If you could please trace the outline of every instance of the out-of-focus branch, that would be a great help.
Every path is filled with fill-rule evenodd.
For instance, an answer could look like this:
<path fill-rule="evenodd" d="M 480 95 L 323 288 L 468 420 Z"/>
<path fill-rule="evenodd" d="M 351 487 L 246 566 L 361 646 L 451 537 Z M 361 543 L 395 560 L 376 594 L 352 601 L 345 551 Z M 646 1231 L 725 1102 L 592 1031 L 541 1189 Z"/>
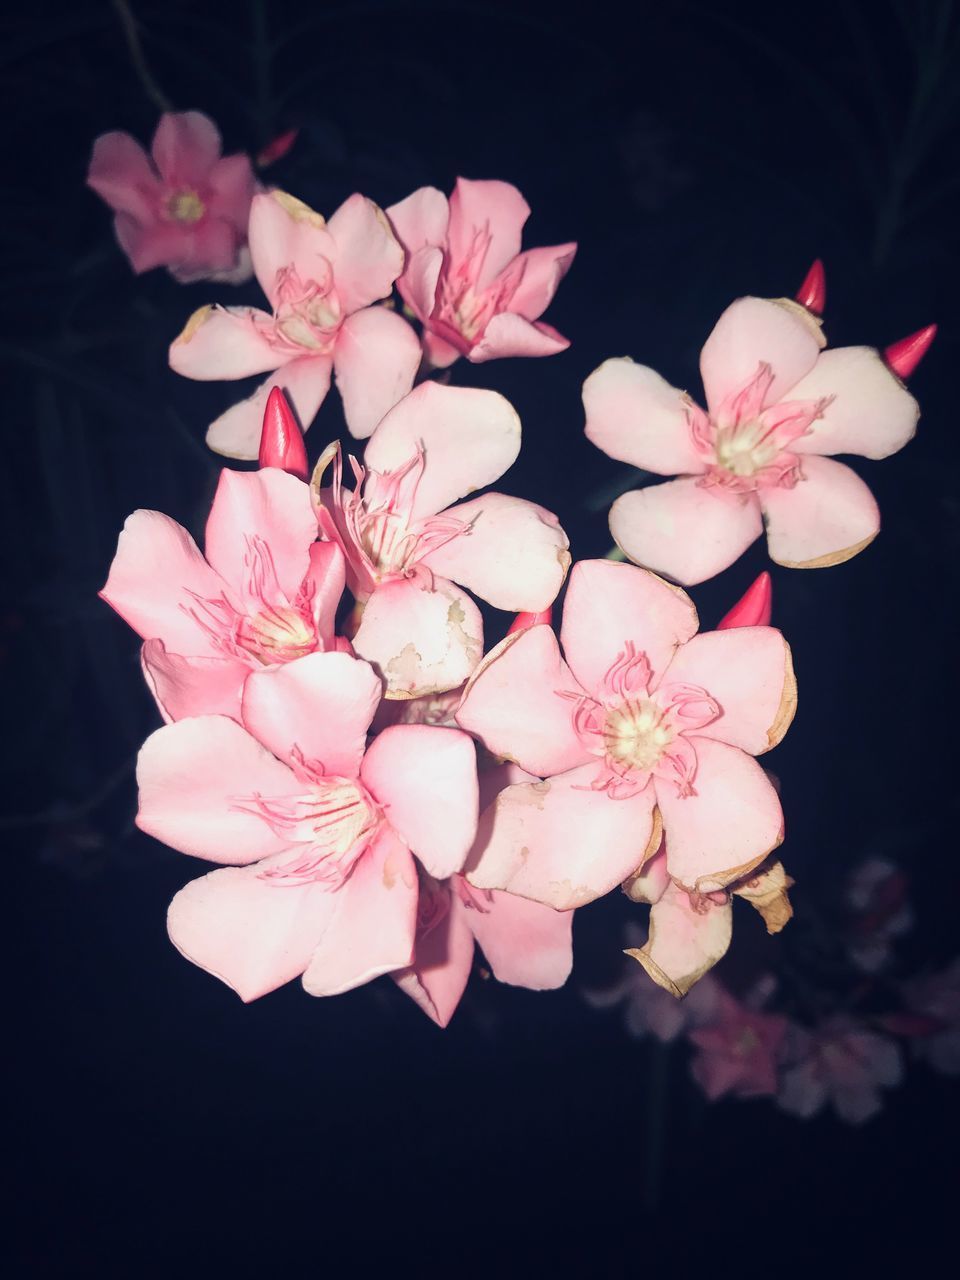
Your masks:
<path fill-rule="evenodd" d="M 126 0 L 110 0 L 121 24 L 133 67 L 148 98 L 161 112 L 169 112 L 174 110 L 172 103 L 159 86 L 148 65 L 142 46 L 136 20 Z"/>

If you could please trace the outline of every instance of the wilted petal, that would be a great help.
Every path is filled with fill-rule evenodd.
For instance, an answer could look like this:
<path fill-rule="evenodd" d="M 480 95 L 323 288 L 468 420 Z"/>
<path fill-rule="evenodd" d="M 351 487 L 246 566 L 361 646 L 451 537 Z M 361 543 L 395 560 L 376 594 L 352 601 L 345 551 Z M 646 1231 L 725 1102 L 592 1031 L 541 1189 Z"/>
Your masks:
<path fill-rule="evenodd" d="M 496 608 L 512 612 L 538 612 L 549 608 L 560 589 L 570 563 L 569 540 L 554 514 L 534 503 L 495 492 L 452 507 L 450 514 L 469 526 L 469 533 L 451 540 L 421 561 L 429 570 L 463 585 Z"/>
<path fill-rule="evenodd" d="M 588 693 L 599 689 L 608 671 L 621 656 L 628 641 L 647 655 L 656 680 L 665 669 L 678 647 L 696 633 L 698 622 L 696 611 L 688 595 L 644 569 L 609 560 L 579 561 L 571 571 L 564 606 L 561 635 L 564 653 L 574 675 Z"/>
<path fill-rule="evenodd" d="M 303 976 L 303 987 L 313 996 L 333 995 L 356 987 L 409 964 L 413 956 L 418 892 L 417 877 L 411 854 L 387 825 L 383 825 L 373 843 L 356 864 L 348 880 L 336 893 L 337 907 Z"/>
<path fill-rule="evenodd" d="M 376 589 L 365 604 L 361 623 L 352 641 L 357 655 L 374 665 L 385 682 L 387 698 L 413 698 L 457 688 L 473 672 L 481 656 L 483 640 L 482 618 L 475 604 L 453 584 L 436 577 L 432 589 L 417 580 L 390 582 Z"/>
<path fill-rule="evenodd" d="M 740 389 L 756 376 L 760 363 L 770 364 L 774 375 L 766 400 L 767 405 L 780 401 L 813 368 L 823 344 L 818 322 L 803 307 L 784 299 L 775 300 L 745 297 L 737 300 L 724 311 L 702 349 L 700 367 L 709 409 L 714 412 L 727 396 Z"/>
<path fill-rule="evenodd" d="M 419 725 L 398 725 L 385 729 L 373 741 L 361 764 L 362 782 L 384 810 L 385 817 L 431 875 L 442 880 L 459 871 L 475 839 L 478 814 L 478 793 L 476 751 L 468 735 L 453 728 Z"/>
<path fill-rule="evenodd" d="M 298 788 L 290 771 L 234 721 L 218 715 L 185 719 L 157 730 L 147 739 L 139 754 L 136 773 L 141 796 L 136 824 L 148 834 L 178 850 L 200 858 L 232 865 L 244 865 L 285 849 L 290 843 L 276 834 L 262 817 L 250 809 L 253 796 L 288 796 Z"/>
<path fill-rule="evenodd" d="M 611 799 L 606 793 L 590 789 L 598 771 L 593 763 L 541 782 L 513 785 L 501 792 L 495 803 L 481 815 L 476 848 L 467 865 L 467 881 L 480 888 L 502 889 L 562 910 L 579 907 L 609 892 L 640 865 L 648 851 L 653 825 L 654 792 L 651 786 L 628 799 Z"/>
<path fill-rule="evenodd" d="M 688 738 L 695 748 L 698 761 L 692 796 L 679 797 L 675 784 L 654 779 L 667 845 L 667 863 L 671 876 L 689 888 L 708 893 L 744 876 L 782 841 L 783 817 L 779 799 L 767 776 L 753 758 L 737 748 L 699 736 Z"/>
<path fill-rule="evenodd" d="M 695 449 L 686 414 L 686 398 L 684 393 L 671 386 L 655 371 L 624 357 L 607 360 L 586 379 L 582 393 L 586 419 L 585 433 L 590 441 L 609 456 L 654 473 L 664 475 L 698 474 L 704 471 L 703 456 Z"/>
<path fill-rule="evenodd" d="M 509 402 L 496 392 L 480 389 L 442 386 L 434 382 L 423 382 L 386 415 L 365 449 L 364 465 L 381 473 L 401 468 L 423 447 L 426 464 L 418 486 L 411 517 L 418 521 L 447 508 L 460 498 L 495 481 L 513 464 L 519 452 L 521 433 L 520 420 Z"/>
<path fill-rule="evenodd" d="M 809 374 L 790 392 L 790 400 L 830 400 L 820 418 L 812 423 L 808 432 L 794 441 L 791 447 L 798 453 L 827 455 L 849 453 L 882 460 L 900 449 L 914 436 L 919 415 L 919 405 L 874 348 L 850 347 L 824 351 Z"/>
<path fill-rule="evenodd" d="M 732 893 L 747 900 L 760 914 L 770 935 L 780 932 L 794 915 L 787 892 L 794 882 L 786 873 L 782 863 L 774 861 L 741 881 L 731 885 Z"/>
<path fill-rule="evenodd" d="M 754 496 L 732 494 L 713 486 L 704 488 L 693 478 L 684 478 L 625 493 L 612 504 L 609 518 L 611 534 L 627 556 L 635 562 L 687 585 L 695 585 L 714 576 L 733 563 L 762 534 L 763 526 L 759 505 Z"/>
<path fill-rule="evenodd" d="M 411 326 L 395 312 L 383 307 L 369 307 L 350 316 L 339 330 L 334 355 L 334 368 L 336 383 L 343 401 L 345 418 L 351 434 L 359 439 L 368 437 L 388 411 L 410 392 L 421 360 L 421 345 Z"/>
<path fill-rule="evenodd" d="M 729 902 L 717 903 L 701 895 L 692 895 L 672 882 L 651 909 L 648 941 L 641 949 L 631 949 L 626 952 L 639 962 L 653 981 L 676 997 L 681 997 L 727 953 L 732 937 L 732 908 Z"/>
<path fill-rule="evenodd" d="M 671 882 L 667 866 L 665 846 L 662 841 L 657 853 L 642 865 L 640 869 L 625 879 L 621 887 L 626 896 L 633 902 L 653 905 L 660 900 Z M 659 821 L 659 810 L 656 816 Z"/>
<path fill-rule="evenodd" d="M 282 759 L 294 761 L 296 747 L 308 761 L 321 763 L 323 774 L 351 778 L 358 777 L 368 729 L 380 699 L 381 683 L 368 665 L 344 653 L 313 653 L 288 664 L 251 674 L 246 681 L 242 703 L 243 721 L 252 735 Z"/>
<path fill-rule="evenodd" d="M 729 630 L 700 633 L 681 647 L 661 679 L 664 689 L 674 683 L 695 685 L 706 689 L 721 707 L 721 717 L 696 730 L 699 736 L 714 738 L 755 755 L 761 754 L 780 743 L 793 718 L 797 697 L 789 647 L 780 632 L 771 627 L 743 627 Z"/>
<path fill-rule="evenodd" d="M 235 459 L 253 461 L 258 458 L 264 411 L 271 390 L 277 386 L 283 391 L 295 412 L 304 431 L 309 428 L 329 389 L 332 367 L 331 357 L 321 355 L 299 358 L 286 364 L 260 385 L 252 395 L 224 412 L 208 428 L 206 442 L 213 451 Z"/>
<path fill-rule="evenodd" d="M 561 773 L 586 762 L 590 758 L 573 728 L 574 699 L 583 693 L 561 656 L 554 632 L 548 626 L 536 626 L 508 637 L 486 657 L 466 687 L 456 718 L 463 728 L 476 735 L 491 754 L 516 761 L 538 777 Z"/>
<path fill-rule="evenodd" d="M 826 458 L 805 456 L 802 463 L 803 477 L 793 488 L 779 488 L 765 492 L 762 497 L 770 557 L 779 564 L 793 568 L 827 567 L 842 563 L 859 553 L 875 538 L 880 528 L 879 508 L 868 486 L 848 466 Z"/>

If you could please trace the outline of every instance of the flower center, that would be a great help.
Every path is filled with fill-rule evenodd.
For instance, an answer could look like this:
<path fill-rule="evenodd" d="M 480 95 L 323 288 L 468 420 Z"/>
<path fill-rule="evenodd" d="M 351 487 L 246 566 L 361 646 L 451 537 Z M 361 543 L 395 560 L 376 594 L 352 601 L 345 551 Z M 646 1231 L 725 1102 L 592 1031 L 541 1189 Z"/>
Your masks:
<path fill-rule="evenodd" d="M 303 280 L 293 266 L 287 266 L 277 272 L 275 291 L 275 313 L 273 321 L 274 341 L 279 344 L 318 352 L 327 351 L 340 325 L 342 310 L 334 283 L 332 265 L 321 257 L 315 265 L 317 278 Z"/>
<path fill-rule="evenodd" d="M 175 193 L 169 197 L 166 203 L 166 210 L 169 217 L 175 221 L 188 224 L 195 223 L 204 217 L 206 210 L 204 203 L 196 191 L 187 189 Z"/>
<path fill-rule="evenodd" d="M 725 429 L 718 429 L 715 444 L 716 465 L 735 477 L 752 477 L 775 459 L 779 451 L 777 444 L 769 438 L 763 439 L 763 428 L 757 420 Z"/>
<path fill-rule="evenodd" d="M 657 764 L 676 735 L 675 729 L 667 722 L 663 711 L 652 700 L 642 699 L 637 701 L 627 701 L 608 712 L 603 730 L 603 741 L 607 756 L 618 764 L 641 770 L 650 770 Z"/>
<path fill-rule="evenodd" d="M 240 807 L 256 813 L 277 833 L 289 838 L 297 846 L 288 860 L 264 869 L 259 877 L 280 886 L 299 885 L 316 882 L 337 890 L 346 880 L 357 861 L 367 849 L 381 822 L 380 808 L 359 782 L 334 775 L 324 776 L 314 774 L 306 793 L 293 797 L 266 798 L 256 797 Z"/>
<path fill-rule="evenodd" d="M 318 638 L 313 622 L 294 607 L 278 606 L 272 607 L 240 621 L 236 636 L 236 644 L 252 657 L 263 664 L 283 663 L 288 662 L 312 652 L 318 647 Z"/>

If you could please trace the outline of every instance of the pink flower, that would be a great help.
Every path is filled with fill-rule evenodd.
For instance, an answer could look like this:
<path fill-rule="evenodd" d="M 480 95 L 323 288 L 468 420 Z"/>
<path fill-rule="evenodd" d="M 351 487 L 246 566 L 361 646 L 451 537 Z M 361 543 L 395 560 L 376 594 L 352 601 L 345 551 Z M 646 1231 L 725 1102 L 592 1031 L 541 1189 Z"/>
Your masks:
<path fill-rule="evenodd" d="M 459 178 L 449 201 L 437 188 L 423 187 L 386 211 L 407 253 L 406 265 L 397 285 L 403 299 L 424 326 L 423 343 L 426 358 L 434 367 L 448 367 L 462 354 L 474 363 L 505 356 L 544 356 L 564 350 L 570 343 L 550 326 L 537 320 L 551 301 L 577 250 L 575 242 L 520 252 L 522 228 L 531 211 L 515 186 L 499 181 L 475 181 Z"/>
<path fill-rule="evenodd" d="M 691 891 L 706 895 L 746 876 L 782 840 L 783 816 L 775 790 L 753 757 L 777 745 L 792 720 L 796 698 L 788 646 L 776 629 L 748 627 L 696 636 L 697 616 L 689 597 L 650 573 L 625 564 L 604 560 L 579 562 L 571 572 L 560 628 L 565 660 L 550 627 L 540 625 L 510 636 L 493 649 L 469 681 L 456 719 L 495 755 L 513 760 L 544 781 L 507 787 L 481 818 L 480 855 L 468 865 L 467 878 L 477 887 L 509 890 L 562 909 L 578 906 L 606 893 L 637 870 L 657 851 L 664 828 L 669 876 Z"/>
<path fill-rule="evenodd" d="M 913 435 L 920 411 L 916 402 L 878 353 L 867 347 L 824 350 L 818 321 L 796 302 L 745 297 L 733 303 L 721 317 L 702 350 L 700 365 L 708 412 L 653 371 L 624 358 L 607 360 L 587 379 L 583 390 L 587 437 L 607 454 L 657 474 L 682 478 L 622 495 L 611 507 L 609 528 L 627 557 L 687 585 L 702 582 L 732 564 L 766 527 L 770 557 L 789 568 L 813 568 L 841 563 L 863 549 L 879 533 L 879 512 L 870 490 L 850 469 L 826 455 L 850 452 L 879 460 L 901 449 Z"/>
<path fill-rule="evenodd" d="M 892 1040 L 858 1026 L 838 1016 L 812 1031 L 791 1023 L 784 1054 L 785 1063 L 777 1093 L 777 1105 L 785 1111 L 806 1120 L 830 1104 L 841 1120 L 851 1124 L 860 1124 L 873 1117 L 882 1107 L 881 1087 L 894 1088 L 902 1080 L 902 1060 L 899 1048 Z"/>
<path fill-rule="evenodd" d="M 240 459 L 256 459 L 265 404 L 271 389 L 282 386 L 306 429 L 313 420 L 335 374 L 349 428 L 355 436 L 367 437 L 383 415 L 410 390 L 420 361 L 420 347 L 412 328 L 390 309 L 370 305 L 388 296 L 403 265 L 403 252 L 378 206 L 355 193 L 326 221 L 302 202 L 278 190 L 256 195 L 251 206 L 249 235 L 254 271 L 272 309 L 208 306 L 197 311 L 170 348 L 171 369 L 197 380 L 231 380 L 275 370 L 253 395 L 221 415 L 209 428 L 206 442 L 217 452 Z"/>
<path fill-rule="evenodd" d="M 334 618 L 344 585 L 344 560 L 336 544 L 316 542 L 317 527 L 307 484 L 275 468 L 253 472 L 222 471 L 206 528 L 206 559 L 184 527 L 159 512 L 139 510 L 127 518 L 102 596 L 144 639 L 143 662 L 146 678 L 167 721 L 193 715 L 218 714 L 239 718 L 242 687 L 250 672 L 285 663 L 334 646 Z"/>
<path fill-rule="evenodd" d="M 907 879 L 895 864 L 883 857 L 872 857 L 863 861 L 849 877 L 846 892 L 847 902 L 853 916 L 850 927 L 847 945 L 851 960 L 858 969 L 867 974 L 879 973 L 891 961 L 893 942 L 909 932 L 913 925 L 913 914 L 907 896 Z"/>
<path fill-rule="evenodd" d="M 482 655 L 483 634 L 480 612 L 458 583 L 499 609 L 534 612 L 548 608 L 561 586 L 569 563 L 568 540 L 553 514 L 530 502 L 493 492 L 452 507 L 454 501 L 493 482 L 514 462 L 520 447 L 520 421 L 505 398 L 489 390 L 444 387 L 427 381 L 411 393 L 386 416 L 366 446 L 363 467 L 350 458 L 356 488 L 343 487 L 339 445 L 330 445 L 317 466 L 314 482 L 321 532 L 341 547 L 347 563 L 347 584 L 362 607 L 362 619 L 352 641 L 357 654 L 374 664 L 386 680 L 388 698 L 411 698 L 454 689 L 470 675 Z M 326 466 L 332 462 L 332 485 L 318 490 Z"/>
<path fill-rule="evenodd" d="M 244 684 L 241 725 L 221 715 L 191 718 L 161 728 L 146 741 L 138 761 L 140 829 L 184 853 L 228 865 L 188 884 L 172 901 L 167 919 L 170 937 L 185 957 L 224 981 L 248 1002 L 303 974 L 303 986 L 312 995 L 336 994 L 408 965 L 413 955 L 419 883 L 411 851 L 430 875 L 443 880 L 458 872 L 476 834 L 477 782 L 474 744 L 458 730 L 402 725 L 385 730 L 367 749 L 366 735 L 381 695 L 380 680 L 367 664 L 342 653 L 315 653 L 289 665 L 252 673 Z"/>
<path fill-rule="evenodd" d="M 153 141 L 150 158 L 131 135 L 113 131 L 96 138 L 86 183 L 116 212 L 115 231 L 120 245 L 137 274 L 164 265 L 181 284 L 204 278 L 239 284 L 250 277 L 251 267 L 246 247 L 248 218 L 252 199 L 258 187 L 249 158 L 244 154 L 221 157 L 221 138 L 215 123 L 199 111 L 162 114 Z"/>
<path fill-rule="evenodd" d="M 936 1070 L 950 1076 L 960 1075 L 960 959 L 956 959 L 942 971 L 911 979 L 901 984 L 904 1003 L 909 1011 L 908 1015 L 893 1015 L 884 1023 L 908 1035 L 917 1054 Z"/>
<path fill-rule="evenodd" d="M 716 1020 L 711 1025 L 690 1031 L 689 1038 L 698 1050 L 691 1064 L 691 1074 L 712 1102 L 729 1094 L 742 1099 L 774 1095 L 777 1090 L 777 1067 L 787 1028 L 787 1020 L 782 1016 L 756 1012 L 739 1003 L 734 997 L 721 989 L 716 1008 Z"/>

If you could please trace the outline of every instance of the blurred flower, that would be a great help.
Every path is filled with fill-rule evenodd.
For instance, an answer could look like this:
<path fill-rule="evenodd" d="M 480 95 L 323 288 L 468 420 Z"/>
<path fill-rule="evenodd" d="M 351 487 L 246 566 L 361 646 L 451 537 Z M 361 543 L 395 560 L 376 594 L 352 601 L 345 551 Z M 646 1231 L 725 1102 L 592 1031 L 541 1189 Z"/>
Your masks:
<path fill-rule="evenodd" d="M 244 154 L 221 156 L 221 138 L 215 123 L 200 112 L 164 113 L 154 135 L 150 157 L 129 133 L 107 132 L 95 140 L 86 182 L 116 212 L 115 231 L 121 247 L 137 274 L 164 265 L 181 284 L 203 279 L 237 284 L 249 279 L 252 269 L 246 246 L 250 203 L 258 187 L 249 158 Z"/>
<path fill-rule="evenodd" d="M 331 445 L 318 462 L 313 483 L 322 535 L 341 546 L 347 565 L 347 583 L 363 610 L 353 642 L 356 653 L 376 665 L 387 683 L 387 697 L 406 699 L 456 688 L 470 675 L 482 654 L 482 621 L 476 605 L 456 584 L 464 586 L 496 607 L 513 611 L 547 609 L 559 591 L 569 563 L 568 540 L 554 515 L 531 502 L 493 492 L 452 507 L 454 501 L 495 481 L 516 459 L 520 442 L 520 421 L 505 398 L 489 390 L 444 387 L 428 381 L 413 391 L 386 416 L 366 446 L 363 468 L 351 457 L 356 488 L 343 487 L 340 445 Z M 332 463 L 332 484 L 320 489 L 327 464 Z"/>
<path fill-rule="evenodd" d="M 873 1117 L 882 1107 L 881 1088 L 896 1087 L 902 1080 L 902 1056 L 895 1042 L 842 1017 L 835 1017 L 812 1031 L 791 1022 L 784 1050 L 784 1063 L 777 1095 L 777 1104 L 783 1110 L 804 1119 L 809 1118 L 830 1105 L 841 1120 L 851 1124 L 860 1124 Z"/>
<path fill-rule="evenodd" d="M 748 297 L 737 300 L 724 312 L 704 346 L 700 362 L 708 413 L 652 370 L 624 358 L 606 360 L 583 384 L 587 437 L 608 455 L 659 475 L 680 475 L 680 479 L 623 494 L 611 507 L 609 528 L 628 558 L 689 585 L 706 580 L 730 565 L 766 528 L 770 557 L 789 568 L 815 568 L 841 563 L 861 551 L 880 531 L 879 511 L 869 489 L 852 470 L 826 456 L 845 452 L 881 459 L 901 449 L 913 435 L 919 415 L 917 403 L 875 350 L 859 346 L 820 352 L 824 344 L 818 320 L 796 302 Z"/>
<path fill-rule="evenodd" d="M 779 743 L 793 718 L 797 694 L 787 645 L 776 629 L 751 627 L 695 635 L 698 619 L 689 597 L 644 570 L 608 560 L 579 562 L 572 570 L 564 604 L 561 634 L 565 660 L 552 629 L 539 625 L 507 637 L 485 658 L 467 685 L 456 719 L 494 754 L 512 760 L 545 781 L 509 786 L 481 818 L 482 853 L 468 864 L 467 877 L 474 886 L 512 891 L 564 910 L 602 896 L 638 870 L 660 847 L 661 825 L 666 837 L 666 865 L 671 877 L 690 892 L 707 895 L 747 876 L 782 840 L 783 818 L 777 794 L 754 757 Z"/>
<path fill-rule="evenodd" d="M 442 880 L 458 872 L 476 834 L 477 802 L 476 756 L 470 739 L 459 730 L 402 725 L 385 730 L 366 748 L 366 735 L 381 695 L 380 680 L 367 664 L 341 653 L 316 653 L 291 664 L 250 674 L 243 689 L 242 726 L 224 716 L 201 716 L 165 726 L 149 737 L 138 758 L 139 828 L 183 853 L 228 865 L 188 884 L 172 901 L 167 921 L 171 938 L 184 956 L 230 985 L 247 1002 L 302 974 L 305 989 L 312 995 L 334 995 L 411 963 L 417 914 L 418 882 L 412 852 L 431 876 Z"/>
<path fill-rule="evenodd" d="M 907 879 L 895 864 L 884 858 L 872 857 L 860 864 L 849 877 L 847 888 L 847 901 L 853 913 L 848 950 L 855 967 L 866 973 L 877 973 L 886 966 L 891 957 L 892 943 L 913 928 L 913 912 L 906 898 Z"/>
<path fill-rule="evenodd" d="M 268 312 L 248 307 L 206 306 L 196 311 L 169 350 L 170 365 L 178 374 L 202 381 L 233 380 L 275 370 L 251 397 L 232 407 L 212 423 L 206 436 L 209 447 L 226 456 L 248 460 L 257 458 L 264 412 L 271 389 L 281 387 L 307 430 L 324 399 L 334 373 L 350 431 L 357 437 L 367 437 L 386 412 L 411 389 L 420 360 L 420 345 L 410 325 L 389 308 L 371 305 L 388 296 L 403 264 L 403 252 L 379 207 L 358 193 L 349 197 L 328 222 L 296 198 L 276 190 L 255 196 L 250 209 L 249 239 L 254 271 L 272 309 Z"/>
<path fill-rule="evenodd" d="M 144 673 L 165 719 L 216 713 L 239 718 L 242 688 L 248 673 L 335 646 L 334 617 L 344 586 L 344 562 L 336 544 L 316 542 L 317 526 L 307 484 L 278 469 L 253 472 L 222 471 L 206 527 L 206 559 L 183 527 L 160 512 L 140 510 L 128 516 L 107 581 L 100 594 L 146 641 L 143 650 Z"/>
<path fill-rule="evenodd" d="M 777 1088 L 777 1065 L 787 1028 L 787 1020 L 781 1016 L 752 1010 L 721 988 L 710 1024 L 690 1031 L 689 1036 L 697 1051 L 691 1065 L 691 1074 L 712 1102 L 726 1095 L 745 1098 L 775 1095 Z"/>
<path fill-rule="evenodd" d="M 909 1037 L 914 1052 L 936 1070 L 950 1076 L 960 1075 L 960 957 L 939 972 L 907 980 L 900 985 L 908 1016 L 895 1015 L 883 1021 L 886 1027 Z"/>
<path fill-rule="evenodd" d="M 520 252 L 522 228 L 531 211 L 516 187 L 501 181 L 471 181 L 459 177 L 449 201 L 439 190 L 425 186 L 386 211 L 407 253 L 405 268 L 396 285 L 405 302 L 424 326 L 423 345 L 427 361 L 436 368 L 447 367 L 463 354 L 474 363 L 505 356 L 543 356 L 564 350 L 570 342 L 538 318 L 550 303 L 577 250 L 574 243 Z"/>

